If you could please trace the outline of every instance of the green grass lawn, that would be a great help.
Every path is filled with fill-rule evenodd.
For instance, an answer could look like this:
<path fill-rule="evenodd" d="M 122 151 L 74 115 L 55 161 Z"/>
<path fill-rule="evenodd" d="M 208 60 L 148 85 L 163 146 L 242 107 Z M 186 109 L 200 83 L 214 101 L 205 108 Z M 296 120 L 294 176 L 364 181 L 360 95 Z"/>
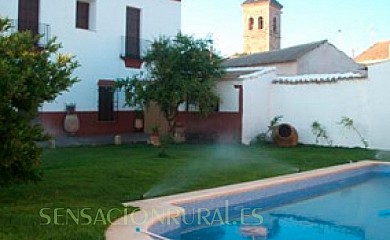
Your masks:
<path fill-rule="evenodd" d="M 165 158 L 157 157 L 159 150 L 150 146 L 142 145 L 132 146 L 111 146 L 46 149 L 43 156 L 43 164 L 44 176 L 43 181 L 36 184 L 13 186 L 0 190 L 0 239 L 20 240 L 45 239 L 76 239 L 91 240 L 104 239 L 104 232 L 108 225 L 98 217 L 101 212 L 105 214 L 112 208 L 123 208 L 120 203 L 129 200 L 139 199 L 142 194 L 149 196 L 164 195 L 260 179 L 274 176 L 346 163 L 352 160 L 374 159 L 376 152 L 367 150 L 357 149 L 325 148 L 306 146 L 288 149 L 282 149 L 270 146 L 254 146 L 250 147 L 230 145 L 183 145 L 173 146 L 168 149 L 169 157 Z M 65 215 L 67 209 L 75 214 L 80 213 L 80 209 L 88 208 L 87 214 L 94 218 L 91 224 L 85 219 L 77 224 L 71 219 L 66 224 L 66 217 L 57 216 L 58 222 L 44 225 L 49 221 L 39 215 L 41 208 L 47 208 L 42 211 L 53 219 L 55 208 L 59 208 L 58 215 Z M 112 218 L 120 216 L 120 212 L 116 211 Z"/>

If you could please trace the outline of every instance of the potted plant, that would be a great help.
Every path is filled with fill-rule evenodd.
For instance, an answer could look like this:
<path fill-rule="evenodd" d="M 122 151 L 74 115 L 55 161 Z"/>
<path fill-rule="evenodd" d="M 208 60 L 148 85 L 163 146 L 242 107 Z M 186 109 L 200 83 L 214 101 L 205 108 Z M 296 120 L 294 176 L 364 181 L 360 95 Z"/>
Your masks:
<path fill-rule="evenodd" d="M 150 143 L 155 146 L 159 146 L 161 145 L 160 138 L 159 130 L 159 126 L 155 126 L 151 129 L 152 131 L 150 137 Z"/>
<path fill-rule="evenodd" d="M 74 135 L 79 130 L 80 126 L 80 122 L 76 112 L 76 104 L 72 103 L 70 104 L 66 104 L 65 108 L 66 112 L 66 114 L 64 120 L 64 130 L 71 135 Z"/>
<path fill-rule="evenodd" d="M 74 114 L 76 110 L 76 104 L 74 103 L 69 103 L 71 104 L 66 104 L 65 109 L 67 114 Z"/>
<path fill-rule="evenodd" d="M 174 141 L 177 143 L 181 143 L 185 142 L 185 131 L 184 124 L 180 122 L 178 122 L 175 127 L 174 136 Z"/>

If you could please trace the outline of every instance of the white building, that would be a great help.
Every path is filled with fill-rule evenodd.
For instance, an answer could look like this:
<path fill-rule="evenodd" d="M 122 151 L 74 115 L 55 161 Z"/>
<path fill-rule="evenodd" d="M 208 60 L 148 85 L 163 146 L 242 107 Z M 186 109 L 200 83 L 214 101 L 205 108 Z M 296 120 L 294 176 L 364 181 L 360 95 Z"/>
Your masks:
<path fill-rule="evenodd" d="M 141 60 L 142 54 L 150 42 L 161 35 L 171 36 L 176 34 L 181 28 L 181 0 L 122 0 L 118 1 L 100 0 L 0 0 L 0 16 L 11 19 L 15 30 L 30 30 L 34 33 L 44 34 L 43 43 L 49 38 L 56 36 L 63 46 L 61 52 L 73 54 L 81 65 L 75 73 L 81 80 L 72 87 L 70 91 L 57 98 L 54 102 L 44 104 L 40 110 L 40 117 L 46 129 L 53 134 L 63 134 L 63 121 L 67 104 L 75 104 L 80 121 L 80 128 L 77 134 L 109 134 L 132 131 L 135 113 L 129 109 L 124 107 L 123 96 L 112 91 L 113 82 L 118 78 L 130 76 L 140 71 Z"/>
<path fill-rule="evenodd" d="M 266 133 L 271 120 L 277 116 L 283 116 L 282 122 L 290 124 L 296 128 L 299 136 L 299 142 L 305 144 L 317 144 L 316 138 L 312 126 L 314 122 L 318 122 L 327 133 L 328 139 L 319 138 L 318 145 L 327 145 L 349 147 L 365 147 L 364 140 L 368 143 L 368 148 L 390 150 L 390 136 L 386 130 L 390 113 L 390 97 L 388 93 L 390 89 L 390 60 L 380 63 L 370 65 L 367 72 L 355 72 L 320 74 L 308 74 L 289 76 L 279 76 L 275 68 L 265 67 L 254 67 L 230 68 L 225 78 L 218 83 L 220 94 L 222 98 L 221 109 L 231 109 L 237 113 L 236 118 L 226 119 L 221 125 L 225 127 L 234 122 L 241 135 L 241 142 L 247 144 L 261 133 Z M 339 124 L 344 117 L 351 118 L 355 129 Z"/>
<path fill-rule="evenodd" d="M 220 99 L 218 110 L 210 114 L 205 118 L 196 111 L 186 111 L 182 110 L 178 116 L 178 120 L 185 128 L 187 135 L 187 140 L 191 141 L 190 137 L 196 134 L 200 141 L 226 142 L 237 141 L 247 144 L 259 134 L 268 123 L 268 108 L 262 103 L 269 98 L 263 94 L 269 87 L 274 79 L 275 75 L 275 68 L 251 67 L 253 68 L 228 68 L 224 77 L 217 82 L 217 93 Z M 259 107 L 260 105 L 265 107 Z"/>
<path fill-rule="evenodd" d="M 369 65 L 373 64 L 390 60 L 390 41 L 388 40 L 389 41 L 384 41 L 378 42 L 373 45 L 363 52 L 356 57 L 355 56 L 355 61 L 360 64 Z"/>
<path fill-rule="evenodd" d="M 326 40 L 303 44 L 281 49 L 235 57 L 225 60 L 224 65 L 227 67 L 277 67 L 277 75 L 290 75 L 317 74 L 340 73 L 355 71 L 360 71 L 363 67 L 356 63 L 355 61 Z"/>

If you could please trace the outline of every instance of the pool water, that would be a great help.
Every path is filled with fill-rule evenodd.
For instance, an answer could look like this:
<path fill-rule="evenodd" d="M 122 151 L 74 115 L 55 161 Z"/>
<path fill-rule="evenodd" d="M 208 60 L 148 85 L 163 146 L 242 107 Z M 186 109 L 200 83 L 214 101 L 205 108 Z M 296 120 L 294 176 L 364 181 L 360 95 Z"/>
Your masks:
<path fill-rule="evenodd" d="M 246 239 L 261 240 L 364 240 L 385 240 L 390 239 L 390 174 L 378 173 L 366 177 L 361 181 L 344 186 L 336 191 L 325 191 L 320 195 L 299 201 L 294 200 L 290 203 L 276 207 L 268 208 L 260 203 L 251 203 L 246 206 L 239 206 L 254 209 L 258 206 L 262 206 L 259 213 L 263 217 L 260 225 L 259 216 L 252 216 L 229 218 L 229 224 L 199 225 L 184 226 L 180 229 L 165 235 L 168 239 L 179 240 L 242 240 Z"/>

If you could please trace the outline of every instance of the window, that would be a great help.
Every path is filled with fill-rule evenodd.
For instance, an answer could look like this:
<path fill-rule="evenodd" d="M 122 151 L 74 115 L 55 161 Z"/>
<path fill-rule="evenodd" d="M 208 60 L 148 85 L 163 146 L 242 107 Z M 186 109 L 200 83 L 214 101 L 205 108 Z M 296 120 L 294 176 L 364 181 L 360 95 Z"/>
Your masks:
<path fill-rule="evenodd" d="M 219 98 L 215 105 L 213 111 L 214 112 L 219 112 L 220 110 L 220 101 Z"/>
<path fill-rule="evenodd" d="M 249 17 L 248 28 L 249 30 L 253 30 L 254 23 L 254 19 L 251 17 L 250 19 Z"/>
<path fill-rule="evenodd" d="M 179 107 L 180 111 L 193 112 L 200 112 L 199 104 L 193 101 L 191 101 L 187 100 L 183 105 Z M 220 110 L 220 99 L 218 99 L 213 107 L 212 112 L 219 112 Z"/>
<path fill-rule="evenodd" d="M 98 108 L 99 108 L 98 116 L 98 120 L 101 121 L 113 121 L 114 119 L 114 87 L 109 85 L 103 85 L 99 86 L 99 104 Z"/>
<path fill-rule="evenodd" d="M 277 31 L 277 20 L 275 16 L 273 19 L 273 32 L 276 33 Z"/>
<path fill-rule="evenodd" d="M 264 27 L 264 22 L 263 17 L 259 17 L 258 20 L 258 29 L 263 29 Z"/>
<path fill-rule="evenodd" d="M 89 21 L 90 15 L 90 4 L 87 2 L 85 2 L 77 1 L 76 14 L 76 28 L 85 29 L 90 29 Z"/>
<path fill-rule="evenodd" d="M 39 34 L 39 0 L 19 0 L 19 5 L 18 13 L 19 17 L 18 26 L 18 30 L 21 31 L 29 30 L 30 31 L 35 35 Z"/>
<path fill-rule="evenodd" d="M 189 112 L 199 112 L 199 108 L 198 104 L 195 103 L 191 101 L 187 101 L 186 104 L 186 111 Z"/>

